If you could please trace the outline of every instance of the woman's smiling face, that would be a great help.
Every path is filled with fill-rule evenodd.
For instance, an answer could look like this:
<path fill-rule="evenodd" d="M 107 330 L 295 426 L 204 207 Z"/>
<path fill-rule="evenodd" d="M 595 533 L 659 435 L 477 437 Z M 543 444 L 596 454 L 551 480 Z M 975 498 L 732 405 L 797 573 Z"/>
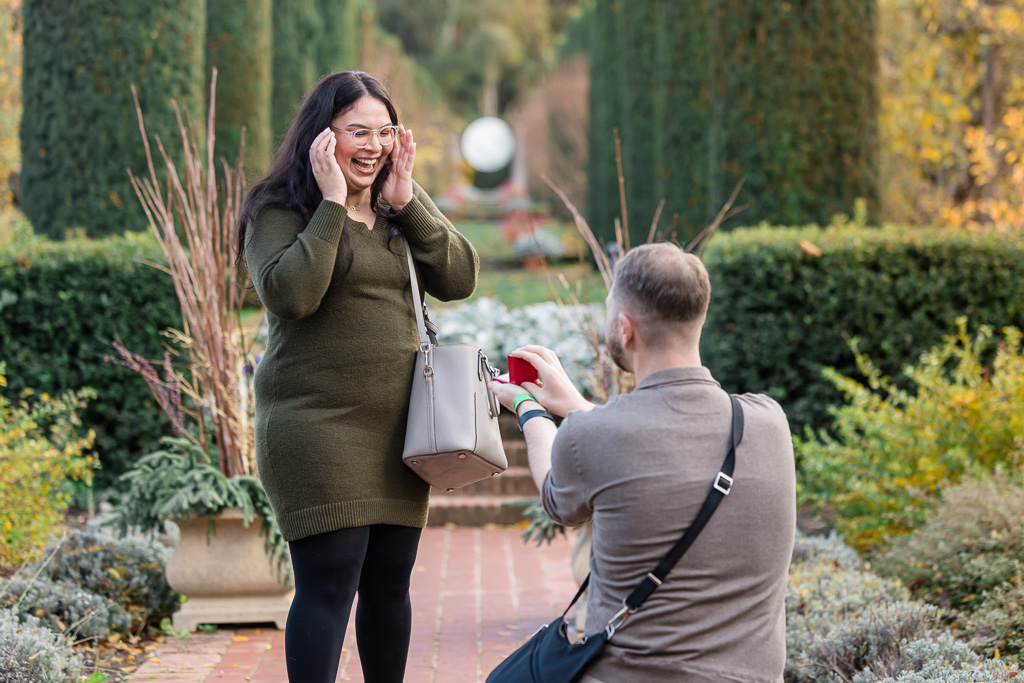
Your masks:
<path fill-rule="evenodd" d="M 349 196 L 358 195 L 370 188 L 373 182 L 379 174 L 392 150 L 394 143 L 382 144 L 377 134 L 371 135 L 369 143 L 363 148 L 358 147 L 351 135 L 335 130 L 337 141 L 335 148 L 335 156 L 347 183 Z M 384 103 L 374 97 L 367 95 L 359 99 L 351 107 L 334 118 L 331 123 L 331 127 L 345 131 L 364 129 L 375 131 L 392 124 L 388 110 Z"/>

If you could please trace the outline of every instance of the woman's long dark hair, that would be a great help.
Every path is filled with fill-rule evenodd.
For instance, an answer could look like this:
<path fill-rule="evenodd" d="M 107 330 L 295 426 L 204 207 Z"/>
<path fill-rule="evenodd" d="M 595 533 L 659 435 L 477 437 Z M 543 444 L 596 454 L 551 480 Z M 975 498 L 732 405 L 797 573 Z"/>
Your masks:
<path fill-rule="evenodd" d="M 331 74 L 321 79 L 305 97 L 292 123 L 265 176 L 248 189 L 238 216 L 238 265 L 242 266 L 247 233 L 260 210 L 272 206 L 300 212 L 307 221 L 322 200 L 323 196 L 311 169 L 309 150 L 316 136 L 329 126 L 334 118 L 351 107 L 364 96 L 374 97 L 384 104 L 389 114 L 391 123 L 397 125 L 398 116 L 387 89 L 374 77 L 362 71 L 345 71 Z M 371 208 L 376 214 L 381 189 L 390 172 L 392 162 L 389 155 L 371 187 Z M 350 239 L 346 224 L 342 233 L 342 250 L 350 252 Z M 401 232 L 393 226 L 388 238 L 398 236 Z"/>

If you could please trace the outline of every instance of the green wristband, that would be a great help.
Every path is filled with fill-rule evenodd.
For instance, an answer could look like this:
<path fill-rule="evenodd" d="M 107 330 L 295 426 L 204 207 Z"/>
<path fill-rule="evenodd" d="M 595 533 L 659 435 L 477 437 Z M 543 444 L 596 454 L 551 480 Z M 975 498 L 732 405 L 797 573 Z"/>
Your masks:
<path fill-rule="evenodd" d="M 516 396 L 513 402 L 513 412 L 517 412 L 518 406 L 524 401 L 530 400 L 536 402 L 536 398 L 527 392 L 523 392 Z"/>

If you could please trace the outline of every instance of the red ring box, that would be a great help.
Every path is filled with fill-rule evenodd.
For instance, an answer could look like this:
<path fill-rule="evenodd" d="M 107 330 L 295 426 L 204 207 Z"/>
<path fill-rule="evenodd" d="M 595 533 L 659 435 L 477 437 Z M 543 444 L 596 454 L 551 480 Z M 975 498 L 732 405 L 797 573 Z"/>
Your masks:
<path fill-rule="evenodd" d="M 538 378 L 538 373 L 535 367 L 525 360 L 512 356 L 508 356 L 509 381 L 511 384 L 520 385 L 525 382 L 535 382 Z"/>

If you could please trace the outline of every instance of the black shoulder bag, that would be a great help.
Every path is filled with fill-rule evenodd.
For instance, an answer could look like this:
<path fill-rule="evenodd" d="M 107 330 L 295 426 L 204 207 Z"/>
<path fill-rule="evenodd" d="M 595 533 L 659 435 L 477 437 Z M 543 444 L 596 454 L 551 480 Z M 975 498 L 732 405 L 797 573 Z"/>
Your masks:
<path fill-rule="evenodd" d="M 723 498 L 731 492 L 735 462 L 735 449 L 742 439 L 744 426 L 742 409 L 735 396 L 730 396 L 732 405 L 732 431 L 729 451 L 698 514 L 687 530 L 663 559 L 623 601 L 623 607 L 611 618 L 603 631 L 583 639 L 577 644 L 570 643 L 567 634 L 567 615 L 589 584 L 589 574 L 563 614 L 537 631 L 532 637 L 498 665 L 486 679 L 486 683 L 576 683 L 583 675 L 587 667 L 600 655 L 609 639 L 663 582 L 670 571 L 697 538 Z"/>

